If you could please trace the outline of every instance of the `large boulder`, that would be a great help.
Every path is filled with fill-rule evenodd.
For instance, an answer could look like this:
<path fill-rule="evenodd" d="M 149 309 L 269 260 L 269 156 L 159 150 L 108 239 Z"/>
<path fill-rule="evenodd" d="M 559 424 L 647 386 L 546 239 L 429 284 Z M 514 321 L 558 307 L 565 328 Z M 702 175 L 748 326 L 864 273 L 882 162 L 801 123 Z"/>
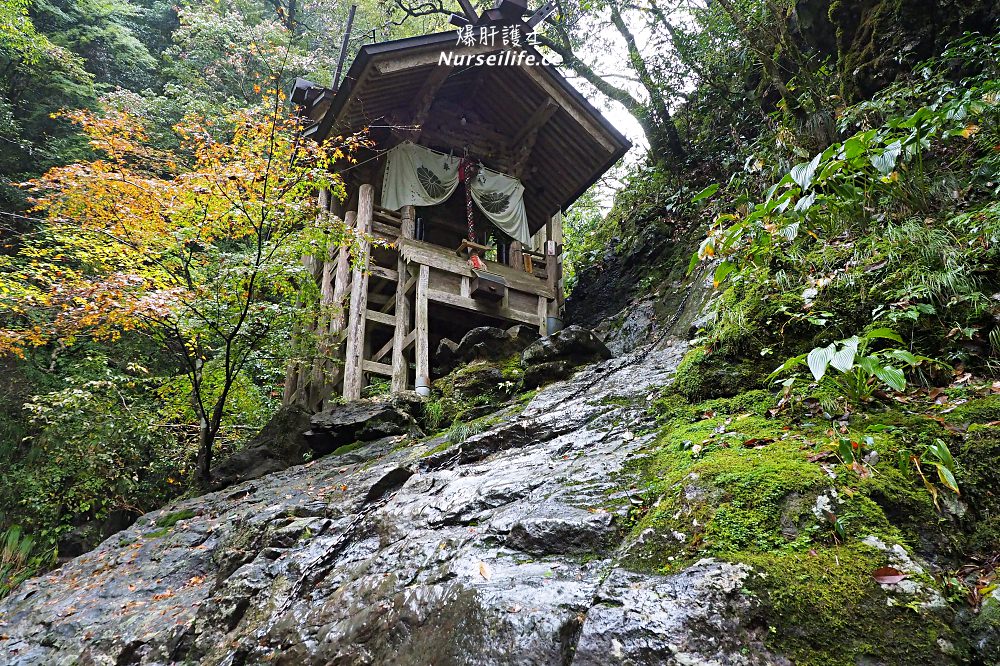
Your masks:
<path fill-rule="evenodd" d="M 469 330 L 458 344 L 446 338 L 439 343 L 434 360 L 435 375 L 440 376 L 448 374 L 458 366 L 477 361 L 496 361 L 508 358 L 519 353 L 539 337 L 536 329 L 523 325 L 515 325 L 505 330 L 495 327 L 479 327 Z"/>
<path fill-rule="evenodd" d="M 319 455 L 330 453 L 342 446 L 358 442 L 367 442 L 395 435 L 422 436 L 413 415 L 420 409 L 421 399 L 413 393 L 403 393 L 390 396 L 361 400 L 338 405 L 313 415 L 310 420 L 310 427 L 305 435 L 312 449 Z"/>
<path fill-rule="evenodd" d="M 524 386 L 528 388 L 536 387 L 545 383 L 570 376 L 575 368 L 581 365 L 610 359 L 612 354 L 605 344 L 589 329 L 573 325 L 551 335 L 537 340 L 527 347 L 522 354 L 522 364 L 525 369 Z"/>
<path fill-rule="evenodd" d="M 280 408 L 263 429 L 245 447 L 219 463 L 212 471 L 213 489 L 217 490 L 240 482 L 258 478 L 303 462 L 305 454 L 310 451 L 311 446 L 304 435 L 310 424 L 310 414 L 300 406 L 288 406 Z"/>

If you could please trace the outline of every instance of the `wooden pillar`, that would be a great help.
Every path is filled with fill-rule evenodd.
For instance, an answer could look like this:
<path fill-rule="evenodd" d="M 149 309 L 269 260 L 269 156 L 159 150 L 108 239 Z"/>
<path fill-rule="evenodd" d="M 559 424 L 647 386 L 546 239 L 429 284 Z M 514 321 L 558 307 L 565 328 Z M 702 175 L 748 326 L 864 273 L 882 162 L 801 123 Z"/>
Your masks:
<path fill-rule="evenodd" d="M 350 297 L 350 310 L 347 326 L 347 340 L 345 360 L 343 396 L 346 400 L 351 401 L 360 399 L 363 379 L 363 363 L 368 287 L 368 275 L 367 270 L 370 251 L 367 236 L 371 233 L 373 210 L 373 188 L 369 183 L 360 186 L 356 228 L 358 239 L 357 245 L 359 252 L 358 267 L 353 270 Z"/>
<path fill-rule="evenodd" d="M 524 272 L 525 268 L 523 250 L 523 244 L 519 241 L 512 241 L 510 248 L 510 267 Z"/>
<path fill-rule="evenodd" d="M 313 364 L 307 361 L 298 363 L 296 383 L 296 396 L 295 401 L 306 406 L 309 401 L 309 390 Z M 322 273 L 322 261 L 318 261 L 314 255 L 307 255 L 302 258 L 302 262 L 314 281 L 319 281 Z M 310 339 L 310 333 L 315 333 L 319 323 L 316 318 L 311 316 L 305 327 L 305 339 Z M 300 346 L 304 356 L 311 357 L 317 352 L 310 344 L 303 342 Z"/>
<path fill-rule="evenodd" d="M 428 319 L 428 299 L 429 267 L 420 264 L 416 282 L 415 307 L 415 345 L 416 385 L 430 386 L 429 356 Z"/>
<path fill-rule="evenodd" d="M 408 388 L 409 362 L 404 348 L 406 336 L 409 332 L 410 301 L 406 291 L 406 284 L 408 276 L 407 263 L 400 251 L 397 263 L 397 285 L 395 299 L 395 313 L 396 321 L 394 333 L 392 360 L 392 393 L 404 391 Z M 400 239 L 409 239 L 414 237 L 415 211 L 414 206 L 405 206 L 400 210 L 401 218 Z"/>

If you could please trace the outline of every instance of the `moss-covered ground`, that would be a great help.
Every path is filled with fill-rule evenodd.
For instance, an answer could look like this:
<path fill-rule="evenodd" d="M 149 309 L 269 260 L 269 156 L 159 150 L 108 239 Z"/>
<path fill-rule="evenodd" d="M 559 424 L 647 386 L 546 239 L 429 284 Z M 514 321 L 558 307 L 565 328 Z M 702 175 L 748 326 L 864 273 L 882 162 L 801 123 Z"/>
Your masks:
<path fill-rule="evenodd" d="M 842 421 L 830 421 L 811 413 L 777 409 L 775 395 L 758 389 L 728 398 L 691 402 L 671 388 L 652 406 L 660 424 L 656 439 L 632 459 L 630 473 L 643 499 L 625 522 L 625 567 L 668 575 L 707 555 L 749 565 L 758 573 L 748 579 L 746 593 L 756 596 L 766 610 L 771 648 L 798 664 L 921 664 L 962 663 L 965 647 L 953 625 L 957 616 L 968 613 L 967 600 L 948 586 L 961 562 L 985 548 L 996 548 L 996 490 L 1000 481 L 994 462 L 1000 454 L 1000 437 L 991 423 L 1000 419 L 1000 396 L 974 397 L 958 406 L 929 401 L 890 408 L 878 406 Z M 906 454 L 937 438 L 948 443 L 956 457 L 961 496 L 957 498 L 925 468 L 929 489 Z M 872 572 L 884 566 L 900 567 L 900 551 L 915 562 L 904 589 L 879 584 Z M 841 440 L 849 441 L 860 462 L 853 466 L 840 455 Z"/>

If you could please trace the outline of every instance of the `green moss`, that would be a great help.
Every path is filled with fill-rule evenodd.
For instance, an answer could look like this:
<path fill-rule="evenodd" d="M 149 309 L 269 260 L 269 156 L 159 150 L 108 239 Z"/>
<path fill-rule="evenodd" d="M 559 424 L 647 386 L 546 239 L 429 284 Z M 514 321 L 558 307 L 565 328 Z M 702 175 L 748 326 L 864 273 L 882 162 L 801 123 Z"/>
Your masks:
<path fill-rule="evenodd" d="M 422 458 L 430 457 L 451 448 L 455 445 L 452 441 L 446 439 L 446 440 L 421 455 Z"/>
<path fill-rule="evenodd" d="M 953 451 L 958 467 L 957 479 L 959 487 L 979 516 L 1000 516 L 1000 468 L 997 463 L 1000 459 L 1000 429 L 992 426 L 980 426 L 972 425 L 964 439 Z"/>
<path fill-rule="evenodd" d="M 761 388 L 768 373 L 762 363 L 711 352 L 705 347 L 698 347 L 687 353 L 677 368 L 671 389 L 688 400 L 694 402 L 720 397 L 731 397 L 746 391 Z"/>
<path fill-rule="evenodd" d="M 900 604 L 888 595 L 872 577 L 871 571 L 887 564 L 884 553 L 859 543 L 844 546 L 823 546 L 801 553 L 741 553 L 729 559 L 747 564 L 762 574 L 748 579 L 747 587 L 762 603 L 770 630 L 767 642 L 773 650 L 788 657 L 797 665 L 850 665 L 861 663 L 908 664 L 942 664 L 952 662 L 941 650 L 937 639 L 953 640 L 951 629 L 938 616 Z"/>
<path fill-rule="evenodd" d="M 164 536 L 170 532 L 170 527 L 165 527 L 143 535 L 147 538 L 158 538 Z"/>
<path fill-rule="evenodd" d="M 191 509 L 186 509 L 174 512 L 160 518 L 156 521 L 156 525 L 162 528 L 171 528 L 179 521 L 188 519 L 196 515 L 195 511 Z"/>
<path fill-rule="evenodd" d="M 343 455 L 354 451 L 358 449 L 365 444 L 361 442 L 354 442 L 354 443 L 343 445 L 334 450 L 330 455 Z"/>
<path fill-rule="evenodd" d="M 976 424 L 983 424 L 995 421 L 1000 421 L 1000 395 L 990 395 L 990 396 L 971 400 L 956 407 L 951 411 L 942 415 L 946 422 L 957 425 Z"/>

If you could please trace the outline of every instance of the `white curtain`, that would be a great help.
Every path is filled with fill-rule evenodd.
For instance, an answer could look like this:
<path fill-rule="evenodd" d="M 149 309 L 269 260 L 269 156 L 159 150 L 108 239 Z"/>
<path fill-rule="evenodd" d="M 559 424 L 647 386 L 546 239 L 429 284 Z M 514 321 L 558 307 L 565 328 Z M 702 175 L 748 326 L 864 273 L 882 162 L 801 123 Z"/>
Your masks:
<path fill-rule="evenodd" d="M 406 205 L 421 206 L 433 206 L 446 201 L 459 185 L 460 158 L 446 155 L 409 142 L 405 142 L 388 151 L 381 200 L 382 207 L 395 211 Z M 472 199 L 482 213 L 502 231 L 516 240 L 527 243 L 531 239 L 523 199 L 524 187 L 518 180 L 488 169 L 480 168 L 472 183 Z"/>

